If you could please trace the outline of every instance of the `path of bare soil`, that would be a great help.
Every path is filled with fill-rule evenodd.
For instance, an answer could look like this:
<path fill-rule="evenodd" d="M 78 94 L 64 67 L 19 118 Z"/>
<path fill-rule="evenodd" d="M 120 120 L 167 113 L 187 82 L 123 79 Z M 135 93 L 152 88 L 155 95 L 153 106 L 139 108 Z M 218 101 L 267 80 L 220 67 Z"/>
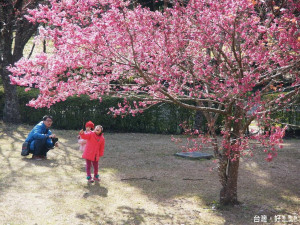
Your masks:
<path fill-rule="evenodd" d="M 220 186 L 216 170 L 214 160 L 191 160 L 175 157 L 175 153 L 180 151 L 177 145 L 171 141 L 171 135 L 109 133 L 105 133 L 106 143 L 105 155 L 100 162 L 100 170 L 102 182 L 88 185 L 85 178 L 85 165 L 77 144 L 77 131 L 53 130 L 60 137 L 60 147 L 49 152 L 47 161 L 36 161 L 20 155 L 21 145 L 32 126 L 24 125 L 17 126 L 0 122 L 0 224 L 37 224 L 41 225 L 50 224 L 79 224 L 110 224 L 115 225 L 122 224 L 205 224 L 274 224 L 275 218 L 281 221 L 275 224 L 283 224 L 283 215 L 294 222 L 289 224 L 300 224 L 300 183 L 299 179 L 300 159 L 300 139 L 287 140 L 275 161 L 268 163 L 264 162 L 265 153 L 258 152 L 253 158 L 242 160 L 239 175 L 238 197 L 242 204 L 232 208 L 218 208 L 218 202 Z M 255 223 L 255 219 L 262 221 L 267 218 L 267 223 Z"/>

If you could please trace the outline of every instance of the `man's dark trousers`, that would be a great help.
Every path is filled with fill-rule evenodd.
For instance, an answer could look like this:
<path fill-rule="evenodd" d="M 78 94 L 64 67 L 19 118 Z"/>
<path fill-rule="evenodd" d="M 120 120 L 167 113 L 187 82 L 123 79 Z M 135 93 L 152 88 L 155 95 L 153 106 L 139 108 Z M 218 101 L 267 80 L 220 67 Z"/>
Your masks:
<path fill-rule="evenodd" d="M 46 156 L 48 151 L 53 148 L 51 148 L 47 147 L 46 143 L 47 139 L 46 137 L 42 139 L 36 139 L 34 143 L 34 149 L 33 154 L 39 156 Z M 52 138 L 53 145 L 55 145 L 55 144 L 58 140 L 58 138 Z"/>

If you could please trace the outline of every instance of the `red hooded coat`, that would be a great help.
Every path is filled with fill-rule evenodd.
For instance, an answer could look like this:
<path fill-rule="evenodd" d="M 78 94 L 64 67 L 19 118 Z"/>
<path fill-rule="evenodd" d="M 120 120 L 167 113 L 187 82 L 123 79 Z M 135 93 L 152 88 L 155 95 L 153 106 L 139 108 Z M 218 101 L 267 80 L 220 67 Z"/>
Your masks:
<path fill-rule="evenodd" d="M 93 132 L 88 133 L 80 134 L 80 136 L 82 139 L 86 139 L 87 141 L 82 157 L 82 158 L 87 159 L 93 161 L 99 161 L 99 158 L 103 156 L 104 154 L 105 139 L 103 134 L 99 135 Z"/>

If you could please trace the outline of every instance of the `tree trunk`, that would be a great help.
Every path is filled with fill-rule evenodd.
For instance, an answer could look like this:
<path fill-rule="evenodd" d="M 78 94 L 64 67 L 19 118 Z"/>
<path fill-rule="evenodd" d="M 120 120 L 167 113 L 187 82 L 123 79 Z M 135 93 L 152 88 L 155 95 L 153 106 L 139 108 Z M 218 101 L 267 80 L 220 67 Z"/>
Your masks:
<path fill-rule="evenodd" d="M 21 122 L 21 117 L 19 111 L 19 106 L 17 93 L 16 86 L 11 85 L 10 83 L 9 74 L 9 70 L 8 72 L 5 68 L 0 70 L 3 83 L 4 91 L 4 103 L 5 103 L 3 111 L 3 121 L 8 122 L 17 123 Z"/>
<path fill-rule="evenodd" d="M 37 23 L 33 24 L 25 19 L 24 16 L 27 12 L 27 9 L 31 9 L 35 8 L 38 4 L 43 2 L 44 0 L 25 1 L 21 0 L 17 1 L 7 0 L 0 3 L 0 70 L 1 78 L 2 78 L 5 95 L 4 94 L 5 101 L 4 99 L 5 105 L 3 111 L 3 121 L 17 123 L 21 121 L 21 118 L 19 110 L 18 98 L 16 88 L 17 87 L 10 84 L 10 77 L 9 79 L 10 72 L 6 68 L 7 66 L 12 65 L 20 59 L 23 55 L 24 47 L 28 41 L 33 35 L 37 31 L 38 25 Z"/>
<path fill-rule="evenodd" d="M 200 130 L 202 131 L 206 131 L 204 130 L 205 128 L 205 119 L 203 113 L 200 111 L 196 111 L 195 117 L 194 120 L 194 129 Z"/>
<path fill-rule="evenodd" d="M 220 193 L 220 204 L 223 205 L 234 205 L 239 204 L 237 197 L 237 187 L 238 175 L 239 161 L 238 157 L 235 161 L 232 161 L 225 156 L 221 162 L 220 160 L 219 167 L 219 175 L 222 186 Z"/>
<path fill-rule="evenodd" d="M 237 184 L 238 180 L 239 158 L 240 158 L 239 151 L 232 151 L 232 145 L 236 144 L 239 140 L 243 133 L 242 130 L 242 121 L 236 122 L 232 124 L 230 120 L 226 119 L 225 122 L 225 130 L 229 131 L 224 141 L 227 143 L 222 147 L 224 148 L 222 154 L 219 159 L 220 159 L 219 164 L 219 177 L 222 187 L 220 193 L 220 205 L 235 205 L 239 204 L 237 197 Z M 243 112 L 239 107 L 236 107 L 234 111 L 236 118 L 240 118 Z M 230 147 L 224 147 L 228 145 Z M 231 130 L 232 127 L 232 132 Z"/>
<path fill-rule="evenodd" d="M 166 11 L 168 4 L 169 1 L 168 0 L 164 0 L 164 11 Z"/>

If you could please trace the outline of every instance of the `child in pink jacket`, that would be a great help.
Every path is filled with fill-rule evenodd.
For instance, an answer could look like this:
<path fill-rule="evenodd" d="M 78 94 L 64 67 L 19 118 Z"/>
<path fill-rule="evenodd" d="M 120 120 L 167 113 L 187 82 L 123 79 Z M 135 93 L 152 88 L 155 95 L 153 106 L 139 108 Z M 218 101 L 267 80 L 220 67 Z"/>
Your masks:
<path fill-rule="evenodd" d="M 85 129 L 85 133 L 89 133 L 92 132 L 93 128 L 94 130 L 94 123 L 92 121 L 88 121 L 85 125 L 86 131 Z M 83 139 L 80 138 L 80 134 L 78 137 L 79 149 L 80 150 L 83 152 L 85 148 L 87 141 Z"/>
<path fill-rule="evenodd" d="M 100 157 L 104 156 L 105 139 L 103 133 L 103 129 L 101 125 L 97 125 L 94 131 L 89 133 L 85 133 L 82 129 L 79 134 L 81 138 L 87 140 L 87 142 L 83 153 L 82 158 L 86 159 L 86 168 L 87 178 L 88 182 L 100 181 L 99 175 L 98 172 L 98 164 Z M 91 168 L 93 165 L 94 173 L 94 177 L 92 180 L 91 173 Z"/>

